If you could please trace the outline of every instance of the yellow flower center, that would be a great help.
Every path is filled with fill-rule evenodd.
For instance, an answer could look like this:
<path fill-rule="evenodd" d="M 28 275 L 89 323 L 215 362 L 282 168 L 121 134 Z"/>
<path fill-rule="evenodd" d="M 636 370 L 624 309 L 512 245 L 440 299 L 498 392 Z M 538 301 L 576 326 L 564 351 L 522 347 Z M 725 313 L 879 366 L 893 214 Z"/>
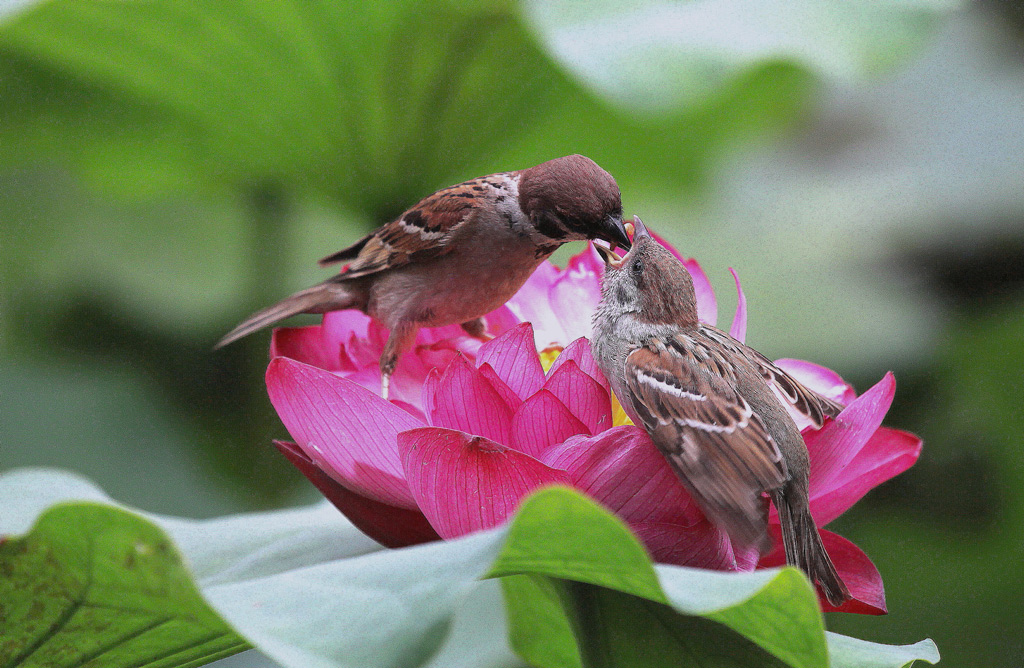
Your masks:
<path fill-rule="evenodd" d="M 544 372 L 547 373 L 550 369 L 559 355 L 564 350 L 563 346 L 557 345 L 552 345 L 539 352 L 540 359 Z"/>
<path fill-rule="evenodd" d="M 563 346 L 557 345 L 552 345 L 539 352 L 539 355 L 543 370 L 546 374 L 550 369 L 558 357 L 564 350 Z M 611 397 L 612 415 L 612 426 L 634 425 L 634 424 L 625 412 L 614 393 L 610 393 Z"/>
<path fill-rule="evenodd" d="M 611 392 L 612 414 L 612 426 L 635 425 L 625 412 L 615 394 Z"/>

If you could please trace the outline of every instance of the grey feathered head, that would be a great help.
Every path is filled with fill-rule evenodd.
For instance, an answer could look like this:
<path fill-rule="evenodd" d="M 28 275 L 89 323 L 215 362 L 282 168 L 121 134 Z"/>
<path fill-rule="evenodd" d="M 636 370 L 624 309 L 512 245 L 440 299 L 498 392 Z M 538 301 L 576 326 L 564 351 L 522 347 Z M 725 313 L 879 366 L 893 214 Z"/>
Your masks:
<path fill-rule="evenodd" d="M 684 265 L 653 236 L 639 218 L 634 216 L 633 248 L 622 258 L 605 248 L 597 246 L 605 261 L 606 266 L 602 282 L 602 309 L 634 314 L 638 320 L 655 324 L 674 324 L 685 327 L 697 325 L 696 297 L 692 278 Z"/>

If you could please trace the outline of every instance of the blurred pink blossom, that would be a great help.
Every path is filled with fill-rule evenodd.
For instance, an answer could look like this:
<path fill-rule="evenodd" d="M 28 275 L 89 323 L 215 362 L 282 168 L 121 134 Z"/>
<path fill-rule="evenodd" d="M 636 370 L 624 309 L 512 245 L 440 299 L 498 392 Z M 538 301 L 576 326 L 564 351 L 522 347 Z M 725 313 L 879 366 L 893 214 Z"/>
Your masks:
<path fill-rule="evenodd" d="M 360 529 L 386 546 L 397 547 L 457 536 L 502 524 L 529 492 L 550 484 L 570 485 L 588 494 L 627 522 L 657 562 L 726 570 L 750 570 L 785 563 L 780 547 L 765 555 L 735 552 L 727 536 L 708 522 L 644 431 L 630 424 L 592 358 L 589 344 L 590 318 L 599 297 L 603 263 L 590 247 L 561 269 L 546 261 L 508 304 L 487 316 L 488 330 L 495 338 L 485 343 L 469 337 L 457 326 L 421 330 L 415 347 L 402 357 L 392 380 L 392 401 L 379 397 L 380 378 L 377 363 L 387 332 L 358 311 L 326 313 L 320 326 L 275 330 L 267 376 L 269 397 L 295 442 L 276 445 Z M 778 363 L 810 387 L 847 406 L 840 416 L 816 430 L 800 420 L 811 457 L 811 510 L 820 526 L 833 520 L 874 487 L 914 464 L 922 444 L 916 436 L 880 426 L 896 389 L 890 373 L 860 397 L 833 371 L 798 359 Z M 861 550 L 838 535 L 822 529 L 825 545 L 854 596 L 841 610 L 877 614 L 886 611 L 880 574 Z M 701 319 L 714 325 L 718 308 L 709 282 L 696 261 L 681 258 L 694 277 Z M 746 305 L 737 276 L 738 304 L 730 333 L 742 341 L 746 327 Z M 778 520 L 773 509 L 770 528 L 778 539 Z"/>

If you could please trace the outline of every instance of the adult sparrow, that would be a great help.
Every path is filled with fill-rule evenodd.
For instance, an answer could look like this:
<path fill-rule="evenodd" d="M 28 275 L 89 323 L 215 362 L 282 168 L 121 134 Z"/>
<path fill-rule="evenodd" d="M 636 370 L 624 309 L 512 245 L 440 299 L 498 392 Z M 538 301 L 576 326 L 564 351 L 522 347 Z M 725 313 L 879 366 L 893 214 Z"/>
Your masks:
<path fill-rule="evenodd" d="M 419 328 L 459 323 L 472 336 L 485 336 L 482 316 L 505 303 L 521 287 L 537 266 L 564 243 L 575 240 L 600 239 L 628 248 L 630 242 L 623 225 L 620 192 L 614 178 L 586 156 L 570 155 L 522 170 L 482 176 L 432 193 L 394 220 L 354 244 L 321 260 L 319 264 L 348 263 L 339 275 L 297 293 L 251 316 L 219 340 L 217 348 L 293 315 L 356 308 L 368 314 L 391 330 L 380 359 L 383 397 L 387 398 L 388 382 L 401 353 L 411 345 Z"/>
<path fill-rule="evenodd" d="M 804 387 L 767 358 L 718 329 L 698 321 L 694 284 L 685 266 L 655 240 L 636 217 L 632 249 L 622 259 L 600 247 L 606 263 L 600 303 L 594 316 L 593 351 L 597 362 L 630 418 L 644 427 L 707 517 L 742 548 L 764 549 L 767 545 L 768 502 L 763 495 L 766 491 L 778 510 L 787 562 L 798 566 L 820 585 L 830 603 L 839 606 L 851 596 L 825 550 L 809 509 L 808 491 L 809 459 L 805 444 L 782 399 L 820 427 L 825 417 L 836 417 L 842 407 Z"/>

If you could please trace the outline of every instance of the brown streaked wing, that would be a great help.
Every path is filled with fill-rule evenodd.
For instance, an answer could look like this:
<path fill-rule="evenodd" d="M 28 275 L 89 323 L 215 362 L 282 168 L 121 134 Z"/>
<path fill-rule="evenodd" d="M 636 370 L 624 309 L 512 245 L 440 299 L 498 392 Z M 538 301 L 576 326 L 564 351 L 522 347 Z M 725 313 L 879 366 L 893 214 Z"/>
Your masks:
<path fill-rule="evenodd" d="M 743 355 L 754 364 L 761 376 L 783 396 L 791 406 L 810 420 L 817 429 L 821 427 L 826 416 L 835 418 L 842 410 L 843 406 L 811 390 L 774 364 L 771 360 L 752 348 L 741 343 L 719 329 L 706 325 L 701 325 L 701 330 L 707 337 L 735 354 Z"/>
<path fill-rule="evenodd" d="M 682 357 L 657 340 L 630 353 L 625 365 L 625 377 L 634 408 L 659 448 L 685 483 L 706 514 L 735 540 L 746 546 L 761 546 L 766 539 L 766 518 L 761 492 L 781 486 L 789 478 L 786 465 L 778 448 L 760 419 L 745 400 L 723 380 L 700 372 L 697 359 Z"/>
<path fill-rule="evenodd" d="M 440 190 L 425 198 L 393 221 L 388 223 L 350 247 L 321 260 L 322 265 L 351 259 L 350 267 L 339 277 L 356 278 L 417 261 L 427 260 L 442 256 L 453 248 L 452 242 L 458 232 L 469 220 L 481 202 L 480 195 L 472 190 L 472 185 L 482 182 L 482 178 Z"/>

